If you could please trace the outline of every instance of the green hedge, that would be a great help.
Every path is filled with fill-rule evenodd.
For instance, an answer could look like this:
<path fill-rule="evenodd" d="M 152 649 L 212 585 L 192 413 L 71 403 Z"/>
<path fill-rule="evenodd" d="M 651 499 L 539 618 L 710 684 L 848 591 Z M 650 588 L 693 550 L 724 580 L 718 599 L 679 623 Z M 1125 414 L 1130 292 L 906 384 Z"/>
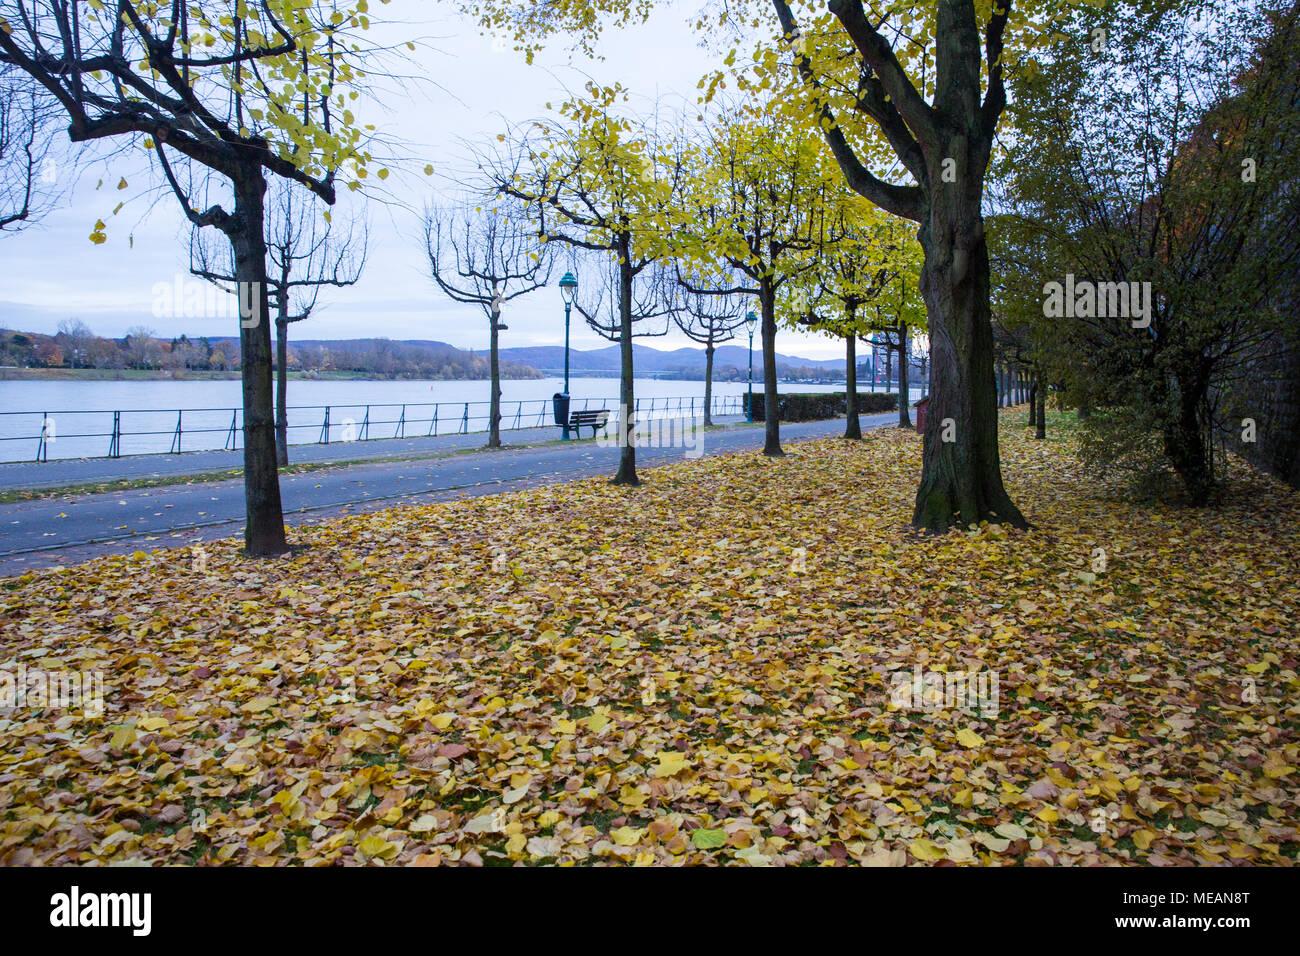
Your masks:
<path fill-rule="evenodd" d="M 845 416 L 847 412 L 847 392 L 829 392 L 825 393 L 780 393 L 777 398 L 781 421 L 790 422 L 819 420 Z M 874 392 L 858 392 L 859 414 L 873 414 L 897 410 L 898 395 L 894 393 Z M 753 396 L 755 408 L 753 417 L 755 421 L 765 421 L 765 405 L 763 392 L 755 392 Z M 748 395 L 746 393 L 744 405 L 748 405 Z"/>

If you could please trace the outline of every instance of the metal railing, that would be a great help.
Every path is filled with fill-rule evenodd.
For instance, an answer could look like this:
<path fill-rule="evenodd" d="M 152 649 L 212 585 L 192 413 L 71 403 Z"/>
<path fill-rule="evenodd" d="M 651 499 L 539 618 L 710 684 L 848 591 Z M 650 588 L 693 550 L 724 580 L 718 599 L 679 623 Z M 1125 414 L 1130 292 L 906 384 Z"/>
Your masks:
<path fill-rule="evenodd" d="M 48 461 L 51 447 L 74 440 L 84 447 L 98 441 L 102 454 L 87 447 L 63 458 L 117 458 L 127 454 L 178 454 L 186 450 L 238 450 L 243 426 L 241 408 L 223 408 L 26 411 L 0 411 L 0 443 L 35 443 L 34 461 Z M 426 437 L 487 432 L 490 402 L 468 402 L 340 404 L 287 407 L 287 436 L 290 445 Z M 548 398 L 501 403 L 501 430 L 554 427 L 552 401 Z M 703 414 L 703 398 L 696 395 L 636 399 L 635 418 L 642 421 L 663 416 L 691 417 Z M 712 416 L 743 414 L 743 395 L 712 396 Z M 569 412 L 604 408 L 616 413 L 618 399 L 572 399 Z M 9 427 L 9 423 L 31 418 L 33 433 L 7 434 L 24 431 L 22 423 Z M 0 444 L 0 461 L 19 461 L 6 452 L 15 445 Z M 100 421 L 107 430 L 92 431 Z M 136 447 L 126 450 L 127 439 Z"/>

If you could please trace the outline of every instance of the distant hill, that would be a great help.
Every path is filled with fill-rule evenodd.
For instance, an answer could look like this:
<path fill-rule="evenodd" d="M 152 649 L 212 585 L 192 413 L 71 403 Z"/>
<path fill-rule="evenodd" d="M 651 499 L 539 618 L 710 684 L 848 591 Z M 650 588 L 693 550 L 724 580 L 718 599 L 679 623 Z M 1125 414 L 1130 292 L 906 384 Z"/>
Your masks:
<path fill-rule="evenodd" d="M 668 372 L 696 371 L 702 379 L 705 365 L 705 353 L 703 348 L 681 348 L 669 351 L 633 343 L 634 365 L 638 375 Z M 501 348 L 501 357 L 544 371 L 553 371 L 564 367 L 564 350 L 562 346 Z M 607 371 L 617 372 L 620 367 L 620 348 L 616 344 L 600 349 L 570 352 L 570 369 L 576 372 Z M 843 373 L 843 359 L 819 360 L 776 354 L 778 367 L 807 368 Z M 715 371 L 730 366 L 748 370 L 749 352 L 746 346 L 722 345 L 715 352 Z M 754 363 L 756 371 L 762 367 L 762 351 L 756 342 L 754 353 Z"/>
<path fill-rule="evenodd" d="M 291 348 L 315 358 L 320 351 L 334 356 L 352 353 L 371 353 L 378 347 L 386 350 L 403 347 L 416 350 L 424 356 L 443 362 L 465 364 L 470 355 L 486 358 L 487 349 L 463 349 L 438 340 L 399 340 L 383 338 L 348 339 L 291 339 Z M 634 342 L 634 364 L 638 374 L 695 372 L 702 379 L 705 364 L 704 348 L 681 348 L 665 351 Z M 564 367 L 564 346 L 501 347 L 500 358 L 520 370 L 532 368 L 550 374 Z M 573 372 L 609 372 L 617 374 L 620 368 L 620 348 L 616 344 L 591 350 L 570 349 L 570 367 Z M 812 359 L 776 353 L 777 365 L 792 369 L 813 369 L 843 374 L 843 359 Z M 715 371 L 731 366 L 748 371 L 749 355 L 747 347 L 727 343 L 715 350 Z M 762 366 L 762 346 L 756 340 L 753 358 L 756 375 Z M 213 343 L 224 341 L 237 345 L 239 338 L 232 336 L 210 336 L 207 340 Z"/>

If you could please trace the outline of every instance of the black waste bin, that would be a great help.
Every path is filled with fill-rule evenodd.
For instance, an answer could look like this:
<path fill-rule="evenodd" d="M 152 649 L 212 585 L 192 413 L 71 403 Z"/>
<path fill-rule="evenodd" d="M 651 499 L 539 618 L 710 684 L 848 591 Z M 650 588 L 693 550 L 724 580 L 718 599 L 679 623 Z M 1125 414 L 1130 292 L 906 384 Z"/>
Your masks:
<path fill-rule="evenodd" d="M 553 407 L 555 424 L 562 427 L 567 425 L 569 418 L 570 396 L 566 393 L 555 393 L 553 396 Z"/>

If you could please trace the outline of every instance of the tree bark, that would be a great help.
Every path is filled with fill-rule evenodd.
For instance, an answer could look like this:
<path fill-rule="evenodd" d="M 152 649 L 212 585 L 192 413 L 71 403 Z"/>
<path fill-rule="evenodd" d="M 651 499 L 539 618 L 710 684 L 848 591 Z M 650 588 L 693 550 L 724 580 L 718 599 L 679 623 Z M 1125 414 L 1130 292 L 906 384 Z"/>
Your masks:
<path fill-rule="evenodd" d="M 490 395 L 488 448 L 501 448 L 500 427 L 501 416 L 500 409 L 501 394 L 499 354 L 499 334 L 500 314 L 494 305 L 490 317 Z"/>
<path fill-rule="evenodd" d="M 704 406 L 703 423 L 706 428 L 712 426 L 711 411 L 712 383 L 712 375 L 715 349 L 713 329 L 710 325 L 706 347 L 706 370 L 704 396 Z"/>
<path fill-rule="evenodd" d="M 634 414 L 635 404 L 633 379 L 632 286 L 634 277 L 630 263 L 630 242 L 625 238 L 619 251 L 619 294 L 621 372 L 620 381 L 620 458 L 618 471 L 611 483 L 618 485 L 639 486 L 632 432 L 636 424 Z"/>
<path fill-rule="evenodd" d="M 775 352 L 775 290 L 769 278 L 762 278 L 759 284 L 759 294 L 761 309 L 761 334 L 763 353 L 764 396 L 765 410 L 765 443 L 762 454 L 775 457 L 784 455 L 779 438 L 779 401 L 777 391 L 777 376 Z"/>
<path fill-rule="evenodd" d="M 909 331 L 907 325 L 899 321 L 899 423 L 898 427 L 902 429 L 912 429 L 909 413 L 910 395 L 910 387 L 908 373 L 908 363 L 910 348 Z"/>
<path fill-rule="evenodd" d="M 946 147 L 935 152 L 937 157 L 958 157 L 966 175 L 945 184 L 940 158 L 932 158 L 929 174 L 934 189 L 918 234 L 923 251 L 922 292 L 930 327 L 932 388 L 924 438 L 923 467 L 913 515 L 913 526 L 936 533 L 986 520 L 1027 528 L 1027 523 L 1005 490 L 1001 475 L 993 362 L 994 351 L 989 302 L 990 284 L 988 252 L 980 209 L 984 160 L 974 143 L 969 151 L 964 133 L 952 126 L 945 131 Z M 969 87 L 978 90 L 977 78 Z M 944 442 L 945 431 L 953 440 Z"/>
<path fill-rule="evenodd" d="M 847 421 L 845 439 L 858 439 L 862 437 L 859 414 L 859 405 L 857 391 L 856 358 L 856 335 L 851 331 L 846 337 L 846 405 Z M 854 310 L 851 304 L 848 308 L 848 325 L 851 330 L 854 326 Z"/>
<path fill-rule="evenodd" d="M 1037 408 L 1035 420 L 1036 431 L 1035 435 L 1036 439 L 1046 439 L 1045 422 L 1046 383 L 1040 374 L 1037 384 Z"/>
<path fill-rule="evenodd" d="M 266 179 L 259 165 L 246 163 L 233 177 L 235 200 L 234 216 L 228 234 L 232 246 L 236 280 L 256 314 L 240 321 L 241 383 L 244 423 L 244 473 L 246 512 L 245 544 L 247 555 L 257 557 L 279 555 L 288 550 L 285 533 L 278 476 L 272 374 L 272 341 L 266 275 L 266 252 L 264 227 Z"/>
<path fill-rule="evenodd" d="M 1209 501 L 1213 488 L 1213 476 L 1209 453 L 1197 411 L 1206 396 L 1209 375 L 1177 373 L 1179 413 L 1164 429 L 1163 441 L 1165 452 L 1184 486 L 1190 503 L 1199 508 Z"/>
<path fill-rule="evenodd" d="M 281 302 L 276 324 L 276 438 L 277 464 L 282 467 L 288 465 L 287 440 L 287 341 L 289 324 L 286 313 L 286 305 Z M 280 297 L 287 300 L 287 294 Z"/>

